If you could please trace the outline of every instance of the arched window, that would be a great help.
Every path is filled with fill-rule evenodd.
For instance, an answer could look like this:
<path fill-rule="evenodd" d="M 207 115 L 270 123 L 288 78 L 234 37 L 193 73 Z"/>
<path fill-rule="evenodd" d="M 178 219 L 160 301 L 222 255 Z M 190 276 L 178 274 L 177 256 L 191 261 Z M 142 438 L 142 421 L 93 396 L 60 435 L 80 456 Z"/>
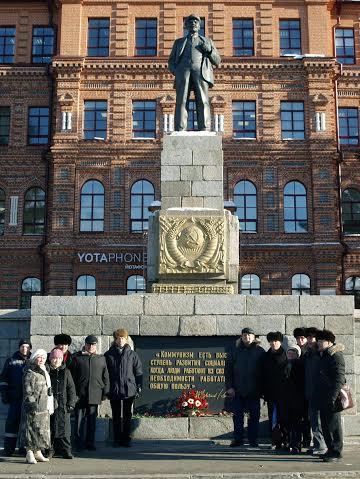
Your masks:
<path fill-rule="evenodd" d="M 358 276 L 351 276 L 346 279 L 345 284 L 345 294 L 349 295 L 353 295 L 355 300 L 355 307 L 356 309 L 360 309 L 360 277 Z"/>
<path fill-rule="evenodd" d="M 81 201 L 80 224 L 80 232 L 104 232 L 104 188 L 101 182 L 96 180 L 88 180 L 83 186 L 81 190 Z"/>
<path fill-rule="evenodd" d="M 88 275 L 83 275 L 78 277 L 77 282 L 76 295 L 79 296 L 95 296 L 96 294 L 96 280 L 94 276 Z"/>
<path fill-rule="evenodd" d="M 0 191 L 0 235 L 3 235 L 4 233 L 5 221 L 5 193 L 1 188 Z"/>
<path fill-rule="evenodd" d="M 251 182 L 246 180 L 243 180 L 238 182 L 235 186 L 234 191 L 234 202 L 237 207 L 236 212 L 239 219 L 240 224 L 240 228 L 242 232 L 257 232 L 257 194 L 255 185 Z"/>
<path fill-rule="evenodd" d="M 240 294 L 247 295 L 260 295 L 260 277 L 254 274 L 247 274 L 242 276 L 240 283 Z"/>
<path fill-rule="evenodd" d="M 41 281 L 37 278 L 31 277 L 27 277 L 22 282 L 21 290 L 20 307 L 21 309 L 30 308 L 31 306 L 31 297 L 35 295 L 37 296 L 41 295 Z"/>
<path fill-rule="evenodd" d="M 305 274 L 296 274 L 292 276 L 292 295 L 310 295 L 311 293 L 311 281 L 309 276 Z"/>
<path fill-rule="evenodd" d="M 148 222 L 149 214 L 148 207 L 154 200 L 154 189 L 153 184 L 146 180 L 139 180 L 132 185 L 131 192 L 131 232 L 140 233 L 148 229 Z"/>
<path fill-rule="evenodd" d="M 25 195 L 24 203 L 23 226 L 23 230 L 24 234 L 43 234 L 45 225 L 45 192 L 40 188 L 36 187 L 28 190 Z"/>
<path fill-rule="evenodd" d="M 342 209 L 343 229 L 344 233 L 360 233 L 360 193 L 357 189 L 351 188 L 345 189 L 342 194 Z"/>
<path fill-rule="evenodd" d="M 307 195 L 306 190 L 303 184 L 297 181 L 293 181 L 286 184 L 284 188 L 284 230 L 288 233 L 300 232 L 300 233 L 308 231 L 307 211 Z"/>
<path fill-rule="evenodd" d="M 141 275 L 132 275 L 127 278 L 127 295 L 128 295 L 141 292 L 145 292 L 146 290 L 145 278 Z"/>

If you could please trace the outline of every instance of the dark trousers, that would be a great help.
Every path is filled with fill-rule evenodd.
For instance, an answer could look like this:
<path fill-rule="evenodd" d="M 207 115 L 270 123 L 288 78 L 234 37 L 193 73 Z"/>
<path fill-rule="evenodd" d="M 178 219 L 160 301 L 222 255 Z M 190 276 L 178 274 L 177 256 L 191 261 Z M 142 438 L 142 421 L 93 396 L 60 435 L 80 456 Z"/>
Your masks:
<path fill-rule="evenodd" d="M 113 426 L 113 437 L 115 443 L 120 443 L 124 441 L 129 441 L 131 438 L 131 429 L 132 407 L 134 401 L 134 397 L 121 400 L 111 400 L 110 402 L 112 410 Z"/>
<path fill-rule="evenodd" d="M 260 398 L 254 398 L 244 397 L 236 395 L 233 401 L 233 412 L 234 434 L 234 438 L 236 441 L 243 442 L 244 422 L 244 417 L 245 413 L 249 413 L 248 426 L 248 438 L 250 444 L 256 444 L 258 440 L 258 434 L 260 414 Z"/>
<path fill-rule="evenodd" d="M 326 447 L 323 435 L 321 424 L 320 413 L 317 407 L 312 406 L 309 402 L 309 415 L 312 433 L 313 435 L 313 448 L 322 451 L 324 451 Z"/>
<path fill-rule="evenodd" d="M 17 401 L 10 403 L 9 408 L 5 425 L 4 444 L 4 450 L 5 454 L 11 454 L 15 452 L 16 447 L 21 417 L 21 413 L 22 401 Z"/>
<path fill-rule="evenodd" d="M 334 412 L 329 408 L 321 408 L 320 411 L 321 424 L 324 438 L 328 451 L 329 455 L 336 457 L 340 457 L 342 453 L 343 447 L 343 435 L 341 423 L 341 412 Z"/>
<path fill-rule="evenodd" d="M 98 405 L 94 405 L 90 404 L 84 405 L 82 403 L 79 407 L 78 404 L 75 408 L 75 443 L 78 448 L 81 448 L 89 446 L 94 446 L 95 439 L 96 421 L 97 416 L 98 412 Z"/>
<path fill-rule="evenodd" d="M 51 450 L 52 450 L 54 454 L 60 454 L 71 453 L 71 446 L 70 439 L 67 437 L 62 437 L 60 438 L 52 438 L 51 443 Z"/>
<path fill-rule="evenodd" d="M 288 438 L 284 426 L 280 421 L 278 408 L 277 406 L 277 411 L 276 418 L 274 418 L 274 410 L 276 406 L 275 402 L 267 400 L 267 405 L 269 425 L 270 436 L 272 440 L 272 444 L 280 448 L 284 442 L 284 444 L 286 447 Z"/>
<path fill-rule="evenodd" d="M 311 443 L 311 428 L 309 416 L 309 404 L 307 400 L 305 403 L 304 414 L 302 422 L 302 443 L 303 447 L 309 448 Z"/>

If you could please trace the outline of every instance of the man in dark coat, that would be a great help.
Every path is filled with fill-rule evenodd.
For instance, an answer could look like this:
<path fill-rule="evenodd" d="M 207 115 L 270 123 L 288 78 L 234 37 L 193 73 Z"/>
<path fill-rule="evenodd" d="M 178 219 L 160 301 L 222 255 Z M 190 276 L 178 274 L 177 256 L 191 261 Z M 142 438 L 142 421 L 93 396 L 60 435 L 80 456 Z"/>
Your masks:
<path fill-rule="evenodd" d="M 244 413 L 249 412 L 248 429 L 248 437 L 250 446 L 254 447 L 258 447 L 258 430 L 260 415 L 260 387 L 261 361 L 265 352 L 263 348 L 259 345 L 259 341 L 255 339 L 255 334 L 252 328 L 247 327 L 242 330 L 241 338 L 237 340 L 235 345 L 229 353 L 225 365 L 225 380 L 228 397 L 233 400 L 234 440 L 231 442 L 230 447 L 237 447 L 243 445 Z"/>
<path fill-rule="evenodd" d="M 54 399 L 54 413 L 50 418 L 51 440 L 51 449 L 48 456 L 54 456 L 59 455 L 66 459 L 72 459 L 71 446 L 71 432 L 70 413 L 74 410 L 77 398 L 75 387 L 72 376 L 69 370 L 63 362 L 63 354 L 61 350 L 55 348 L 50 352 L 49 359 L 50 363 L 49 370 Z"/>
<path fill-rule="evenodd" d="M 72 372 L 78 398 L 78 401 L 75 408 L 75 444 L 78 451 L 81 451 L 84 447 L 89 450 L 96 450 L 95 443 L 95 439 L 96 419 L 98 411 L 98 406 L 109 395 L 109 377 L 105 359 L 103 355 L 97 355 L 97 347 L 98 339 L 95 335 L 90 335 L 85 338 L 85 343 L 84 350 L 77 353 L 73 356 L 73 363 Z M 86 424 L 86 437 L 85 434 L 85 422 Z"/>
<path fill-rule="evenodd" d="M 208 93 L 208 89 L 214 85 L 213 65 L 218 66 L 221 60 L 219 55 L 211 39 L 202 36 L 198 34 L 200 28 L 201 20 L 198 15 L 192 14 L 186 19 L 185 26 L 188 30 L 188 35 L 182 38 L 175 40 L 169 59 L 169 71 L 175 75 L 176 98 L 175 119 L 175 130 L 179 131 L 187 129 L 187 107 L 191 89 L 195 95 L 197 118 L 198 126 L 199 130 L 205 130 L 210 131 L 211 127 L 211 122 L 210 107 Z"/>
<path fill-rule="evenodd" d="M 320 411 L 321 424 L 325 441 L 327 447 L 327 451 L 325 455 L 321 456 L 324 462 L 336 462 L 340 460 L 342 456 L 343 444 L 343 438 L 340 409 L 338 408 L 337 399 L 339 395 L 341 387 L 345 384 L 345 363 L 343 353 L 345 347 L 341 344 L 335 344 L 335 335 L 329 330 L 317 331 L 316 337 L 318 349 L 319 361 L 319 372 L 316 378 L 313 378 L 314 382 L 314 404 Z"/>
<path fill-rule="evenodd" d="M 66 334 L 58 334 L 54 336 L 54 342 L 55 348 L 56 348 L 62 351 L 63 355 L 63 362 L 67 368 L 71 370 L 71 369 L 73 365 L 73 358 L 71 352 L 69 351 L 69 347 L 72 343 L 72 339 L 70 335 Z"/>
<path fill-rule="evenodd" d="M 113 427 L 114 447 L 120 446 L 129 447 L 131 442 L 131 438 L 130 434 L 131 430 L 132 406 L 135 398 L 140 395 L 141 391 L 143 374 L 141 362 L 137 353 L 133 351 L 127 342 L 129 336 L 127 330 L 123 329 L 119 329 L 113 332 L 114 343 L 105 354 L 110 380 L 110 400 L 113 418 Z M 121 419 L 121 410 L 122 412 L 122 420 Z"/>
<path fill-rule="evenodd" d="M 0 390 L 2 402 L 9 406 L 5 427 L 4 446 L 4 452 L 6 456 L 12 456 L 15 452 L 21 417 L 21 409 L 23 397 L 23 371 L 27 361 L 29 359 L 31 350 L 31 344 L 29 340 L 21 339 L 19 343 L 19 350 L 14 353 L 12 357 L 6 360 L 0 377 Z M 22 453 L 26 451 L 21 450 L 18 452 Z"/>
<path fill-rule="evenodd" d="M 282 348 L 283 334 L 277 331 L 267 333 L 267 339 L 270 345 L 269 349 L 263 357 L 261 364 L 261 389 L 262 395 L 267 404 L 270 432 L 272 439 L 272 445 L 278 450 L 282 449 L 282 444 L 285 439 L 285 430 L 283 425 L 280 421 L 279 412 L 280 388 L 287 361 L 286 351 Z M 283 447 L 288 448 L 286 442 Z"/>
<path fill-rule="evenodd" d="M 316 335 L 319 330 L 315 327 L 310 327 L 306 329 L 307 344 L 307 348 L 304 355 L 305 381 L 305 397 L 308 402 L 309 419 L 313 436 L 313 445 L 308 452 L 314 455 L 323 455 L 326 451 L 326 447 L 321 426 L 321 422 L 319 409 L 314 404 L 316 403 L 316 399 L 314 395 L 314 387 L 319 374 L 320 358 L 318 351 L 316 339 Z"/>

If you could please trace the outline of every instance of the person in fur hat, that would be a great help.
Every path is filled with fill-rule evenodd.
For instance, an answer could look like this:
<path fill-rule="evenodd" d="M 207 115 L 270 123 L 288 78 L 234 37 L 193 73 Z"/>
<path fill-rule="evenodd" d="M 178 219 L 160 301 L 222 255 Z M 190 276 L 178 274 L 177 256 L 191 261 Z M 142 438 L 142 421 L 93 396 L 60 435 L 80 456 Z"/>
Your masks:
<path fill-rule="evenodd" d="M 48 457 L 58 455 L 66 459 L 72 459 L 71 446 L 70 438 L 71 434 L 70 413 L 74 410 L 77 398 L 75 387 L 71 373 L 63 361 L 64 355 L 60 349 L 54 348 L 49 355 L 50 366 L 49 371 L 54 398 L 54 414 L 50 417 L 51 437 L 51 448 Z"/>
<path fill-rule="evenodd" d="M 260 415 L 260 393 L 261 363 L 262 358 L 265 353 L 264 349 L 260 346 L 260 342 L 255 337 L 255 333 L 252 328 L 244 327 L 241 336 L 228 354 L 225 364 L 225 380 L 227 396 L 232 400 L 233 417 L 234 427 L 234 438 L 229 447 L 238 447 L 243 445 L 244 419 L 245 412 L 249 412 L 248 429 L 248 437 L 250 446 L 254 447 L 258 447 L 258 431 Z"/>
<path fill-rule="evenodd" d="M 113 422 L 113 431 L 114 447 L 129 447 L 131 443 L 131 428 L 132 408 L 135 398 L 139 396 L 141 392 L 143 374 L 141 361 L 137 353 L 133 351 L 128 343 L 129 339 L 129 335 L 127 330 L 122 328 L 117 330 L 113 334 L 114 342 L 110 348 L 105 354 L 110 382 L 110 392 L 109 397 L 112 410 Z"/>
<path fill-rule="evenodd" d="M 316 336 L 319 359 L 319 368 L 317 376 L 313 378 L 314 384 L 314 406 L 318 408 L 320 412 L 321 424 L 325 442 L 327 447 L 326 453 L 321 457 L 324 462 L 337 462 L 341 460 L 343 447 L 343 436 L 340 411 L 337 405 L 337 400 L 341 388 L 345 383 L 345 363 L 343 353 L 345 349 L 344 345 L 335 343 L 336 338 L 332 331 L 325 329 L 317 332 Z"/>
<path fill-rule="evenodd" d="M 288 445 L 282 443 L 285 439 L 285 430 L 280 422 L 279 411 L 280 387 L 287 362 L 286 352 L 282 346 L 283 338 L 283 334 L 278 331 L 268 332 L 267 337 L 270 347 L 264 356 L 261 365 L 261 394 L 267 404 L 269 423 L 270 433 L 272 440 L 272 446 L 277 450 L 286 449 Z"/>
<path fill-rule="evenodd" d="M 73 356 L 69 350 L 69 348 L 72 342 L 72 339 L 70 335 L 66 334 L 56 334 L 54 337 L 54 347 L 62 351 L 63 355 L 63 362 L 67 368 L 71 370 L 73 366 Z"/>

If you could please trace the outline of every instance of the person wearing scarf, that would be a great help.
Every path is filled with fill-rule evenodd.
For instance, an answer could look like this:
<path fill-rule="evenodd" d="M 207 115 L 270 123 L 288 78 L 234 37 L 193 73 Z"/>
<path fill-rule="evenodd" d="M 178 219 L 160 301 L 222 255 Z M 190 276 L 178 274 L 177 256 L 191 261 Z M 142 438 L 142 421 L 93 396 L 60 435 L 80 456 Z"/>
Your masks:
<path fill-rule="evenodd" d="M 54 400 L 51 387 L 51 380 L 46 366 L 47 352 L 42 349 L 38 349 L 31 355 L 29 363 L 24 372 L 23 387 L 23 397 L 20 444 L 26 449 L 26 462 L 30 464 L 34 464 L 38 462 L 48 462 L 50 459 L 44 457 L 41 450 L 50 448 L 50 416 L 54 411 Z"/>

